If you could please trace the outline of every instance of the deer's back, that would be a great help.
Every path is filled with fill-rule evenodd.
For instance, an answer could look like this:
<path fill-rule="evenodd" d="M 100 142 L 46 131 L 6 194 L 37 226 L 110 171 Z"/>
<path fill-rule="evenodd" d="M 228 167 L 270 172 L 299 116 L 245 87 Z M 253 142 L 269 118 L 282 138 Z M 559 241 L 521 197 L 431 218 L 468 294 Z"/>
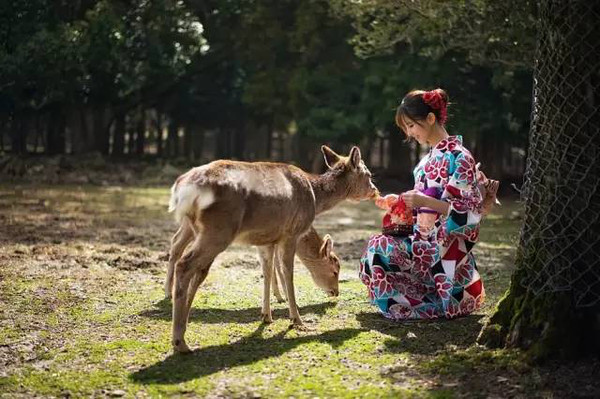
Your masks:
<path fill-rule="evenodd" d="M 315 215 L 315 203 L 314 194 L 305 173 L 298 168 L 291 165 L 262 162 L 241 162 L 220 160 L 192 169 L 177 180 L 178 186 L 191 184 L 205 189 L 210 188 L 214 194 L 214 203 L 205 212 L 205 218 L 211 216 L 211 208 L 220 210 L 219 217 L 231 218 L 230 223 L 239 223 L 238 240 L 259 246 L 277 240 L 277 237 L 287 234 L 304 232 L 310 227 Z M 201 222 L 219 222 L 202 220 Z"/>

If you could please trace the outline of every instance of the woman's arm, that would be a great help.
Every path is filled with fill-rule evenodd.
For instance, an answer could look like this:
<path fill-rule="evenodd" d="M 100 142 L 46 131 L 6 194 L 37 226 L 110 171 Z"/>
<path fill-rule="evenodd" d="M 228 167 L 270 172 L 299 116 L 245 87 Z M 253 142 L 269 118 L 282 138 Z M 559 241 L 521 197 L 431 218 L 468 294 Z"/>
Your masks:
<path fill-rule="evenodd" d="M 408 207 L 414 209 L 422 207 L 426 207 L 436 211 L 437 212 L 444 215 L 448 215 L 449 207 L 448 202 L 442 201 L 429 196 L 425 195 L 417 190 L 411 190 L 402 194 L 402 197 L 407 206 Z"/>

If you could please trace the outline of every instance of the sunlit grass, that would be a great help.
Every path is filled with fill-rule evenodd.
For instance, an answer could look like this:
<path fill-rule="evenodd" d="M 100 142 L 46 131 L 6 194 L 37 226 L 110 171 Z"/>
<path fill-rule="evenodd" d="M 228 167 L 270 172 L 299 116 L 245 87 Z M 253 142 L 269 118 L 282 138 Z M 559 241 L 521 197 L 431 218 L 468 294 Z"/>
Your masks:
<path fill-rule="evenodd" d="M 485 221 L 476 253 L 488 294 L 488 303 L 479 314 L 451 321 L 394 323 L 384 319 L 367 303 L 366 290 L 356 275 L 357 262 L 369 236 L 379 230 L 382 212 L 369 203 L 347 203 L 319 217 L 315 224 L 320 233 L 331 233 L 343 265 L 340 297 L 332 300 L 314 286 L 307 271 L 297 261 L 295 278 L 300 312 L 310 331 L 289 330 L 287 304 L 273 304 L 275 323 L 268 325 L 260 324 L 261 273 L 253 248 L 235 245 L 219 256 L 194 301 L 187 333 L 188 343 L 197 350 L 190 356 L 173 355 L 170 349 L 171 309 L 162 290 L 169 240 L 176 227 L 166 209 L 169 189 L 113 187 L 55 187 L 39 188 L 0 187 L 0 208 L 5 228 L 0 237 L 0 358 L 5 367 L 0 373 L 0 391 L 10 396 L 173 395 L 240 397 L 452 397 L 470 390 L 482 378 L 495 379 L 521 363 L 512 352 L 492 352 L 473 346 L 482 323 L 508 285 L 519 227 L 518 207 L 509 201 Z M 482 377 L 467 377 L 483 364 Z M 489 395 L 503 393 L 488 386 Z M 525 385 L 520 392 L 530 392 Z"/>

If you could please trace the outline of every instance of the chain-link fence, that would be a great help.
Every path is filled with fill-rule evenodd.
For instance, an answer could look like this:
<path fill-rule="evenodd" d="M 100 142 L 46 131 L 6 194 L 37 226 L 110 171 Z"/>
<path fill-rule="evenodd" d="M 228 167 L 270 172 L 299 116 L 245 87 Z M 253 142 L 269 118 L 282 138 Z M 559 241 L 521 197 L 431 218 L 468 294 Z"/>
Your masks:
<path fill-rule="evenodd" d="M 527 270 L 525 285 L 534 293 L 564 291 L 572 291 L 575 307 L 587 307 L 600 303 L 600 196 L 598 191 L 600 183 L 600 33 L 600 0 L 541 0 L 539 4 L 539 37 L 534 70 L 533 116 L 524 186 L 522 194 L 525 204 L 525 218 L 520 240 L 519 265 Z"/>

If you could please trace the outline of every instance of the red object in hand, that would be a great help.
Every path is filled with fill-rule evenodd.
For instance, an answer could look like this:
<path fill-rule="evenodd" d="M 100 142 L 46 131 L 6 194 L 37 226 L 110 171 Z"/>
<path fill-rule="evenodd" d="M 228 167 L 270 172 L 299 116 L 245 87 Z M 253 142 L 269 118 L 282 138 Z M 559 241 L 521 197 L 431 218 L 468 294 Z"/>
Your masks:
<path fill-rule="evenodd" d="M 401 224 L 412 224 L 412 210 L 407 207 L 402 197 L 399 197 L 395 204 L 391 208 L 390 213 L 400 219 Z"/>

